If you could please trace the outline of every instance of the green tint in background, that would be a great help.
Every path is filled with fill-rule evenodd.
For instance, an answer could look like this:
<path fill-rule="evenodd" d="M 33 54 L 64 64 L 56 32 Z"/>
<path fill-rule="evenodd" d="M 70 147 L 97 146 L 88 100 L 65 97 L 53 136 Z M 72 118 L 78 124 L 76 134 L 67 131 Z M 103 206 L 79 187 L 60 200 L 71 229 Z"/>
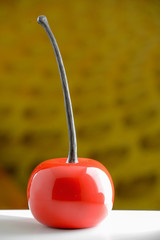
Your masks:
<path fill-rule="evenodd" d="M 84 0 L 79 1 L 69 0 L 50 1 L 0 0 L 0 7 L 0 141 L 0 208 L 27 208 L 26 191 L 27 183 L 30 175 L 35 166 L 41 162 L 50 158 L 67 157 L 68 153 L 68 135 L 62 89 L 56 61 L 50 42 L 43 28 L 37 24 L 36 19 L 41 14 L 46 15 L 59 45 L 64 62 L 68 78 L 77 132 L 78 150 L 78 156 L 96 159 L 104 164 L 111 174 L 115 185 L 115 200 L 114 209 L 160 209 L 160 46 L 160 2 L 153 0 L 144 1 L 132 0 L 128 1 Z"/>

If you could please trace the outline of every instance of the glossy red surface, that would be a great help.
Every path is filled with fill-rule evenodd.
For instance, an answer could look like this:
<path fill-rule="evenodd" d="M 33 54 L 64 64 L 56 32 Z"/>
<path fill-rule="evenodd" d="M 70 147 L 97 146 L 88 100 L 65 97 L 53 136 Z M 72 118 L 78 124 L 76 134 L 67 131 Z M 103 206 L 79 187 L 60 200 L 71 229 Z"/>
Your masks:
<path fill-rule="evenodd" d="M 78 158 L 79 163 L 66 163 L 67 158 L 61 158 L 59 159 L 53 159 L 45 161 L 36 167 L 31 176 L 28 185 L 27 193 L 29 206 L 30 209 L 35 218 L 40 222 L 48 226 L 59 228 L 83 228 L 95 226 L 104 219 L 112 208 L 114 199 L 114 189 L 111 177 L 106 168 L 100 163 L 92 159 Z"/>

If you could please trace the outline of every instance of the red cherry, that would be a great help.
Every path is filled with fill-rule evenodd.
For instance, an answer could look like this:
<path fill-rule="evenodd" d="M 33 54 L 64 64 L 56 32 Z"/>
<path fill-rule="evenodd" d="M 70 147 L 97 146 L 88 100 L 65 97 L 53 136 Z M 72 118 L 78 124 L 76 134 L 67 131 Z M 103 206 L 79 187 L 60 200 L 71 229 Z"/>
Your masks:
<path fill-rule="evenodd" d="M 38 21 L 45 29 L 49 37 L 53 47 L 56 57 L 60 73 L 64 95 L 69 135 L 69 153 L 68 158 L 51 159 L 43 162 L 35 168 L 29 180 L 27 191 L 28 202 L 31 212 L 38 221 L 50 227 L 63 228 L 85 228 L 95 226 L 104 219 L 112 208 L 114 200 L 114 186 L 110 175 L 106 168 L 99 162 L 91 159 L 81 158 L 77 158 L 77 145 L 75 128 L 71 103 L 67 80 L 63 63 L 58 46 L 48 24 L 47 18 L 43 16 L 38 17 Z"/>
<path fill-rule="evenodd" d="M 29 206 L 35 218 L 40 222 L 48 226 L 59 228 L 83 228 L 95 226 L 104 219 L 112 208 L 114 199 L 114 190 L 112 181 L 110 175 L 105 167 L 97 161 L 90 159 L 78 158 L 79 163 L 66 163 L 67 158 L 61 158 L 59 159 L 51 159 L 40 164 L 33 172 L 30 178 L 27 192 L 28 196 Z"/>

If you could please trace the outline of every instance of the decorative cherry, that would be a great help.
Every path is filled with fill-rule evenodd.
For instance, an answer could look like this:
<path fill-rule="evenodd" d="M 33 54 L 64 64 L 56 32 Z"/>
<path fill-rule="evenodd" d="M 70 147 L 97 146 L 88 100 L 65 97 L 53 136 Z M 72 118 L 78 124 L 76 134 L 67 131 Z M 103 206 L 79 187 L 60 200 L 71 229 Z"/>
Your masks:
<path fill-rule="evenodd" d="M 38 165 L 32 173 L 28 184 L 27 193 L 29 208 L 36 219 L 47 226 L 59 228 L 85 228 L 95 226 L 104 219 L 112 208 L 114 200 L 114 186 L 110 175 L 106 168 L 99 162 L 91 159 L 83 158 L 77 158 L 77 145 L 75 128 L 71 102 L 65 70 L 59 49 L 53 34 L 50 28 L 46 16 L 39 16 L 37 20 L 44 28 L 48 35 L 52 44 L 57 61 L 59 69 L 63 90 L 66 112 L 68 125 L 69 139 L 69 153 L 68 158 L 53 159 L 45 161 Z"/>

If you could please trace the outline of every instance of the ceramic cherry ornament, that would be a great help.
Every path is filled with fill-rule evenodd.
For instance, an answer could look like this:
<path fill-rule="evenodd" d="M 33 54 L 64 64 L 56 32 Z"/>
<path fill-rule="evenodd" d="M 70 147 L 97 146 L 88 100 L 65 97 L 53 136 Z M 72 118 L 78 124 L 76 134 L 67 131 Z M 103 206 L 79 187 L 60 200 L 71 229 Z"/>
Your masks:
<path fill-rule="evenodd" d="M 68 127 L 69 137 L 69 151 L 68 158 L 51 159 L 43 162 L 36 167 L 32 173 L 28 182 L 27 195 L 29 207 L 34 217 L 41 223 L 51 227 L 60 228 L 86 228 L 95 226 L 104 219 L 112 208 L 114 200 L 114 188 L 112 179 L 107 169 L 99 162 L 95 160 L 84 158 L 77 158 L 77 147 L 76 134 L 73 115 L 72 108 L 67 79 L 61 55 L 55 38 L 50 28 L 46 17 L 42 15 L 38 17 L 37 22 L 43 26 L 49 37 L 53 47 L 59 69 L 63 90 Z"/>

